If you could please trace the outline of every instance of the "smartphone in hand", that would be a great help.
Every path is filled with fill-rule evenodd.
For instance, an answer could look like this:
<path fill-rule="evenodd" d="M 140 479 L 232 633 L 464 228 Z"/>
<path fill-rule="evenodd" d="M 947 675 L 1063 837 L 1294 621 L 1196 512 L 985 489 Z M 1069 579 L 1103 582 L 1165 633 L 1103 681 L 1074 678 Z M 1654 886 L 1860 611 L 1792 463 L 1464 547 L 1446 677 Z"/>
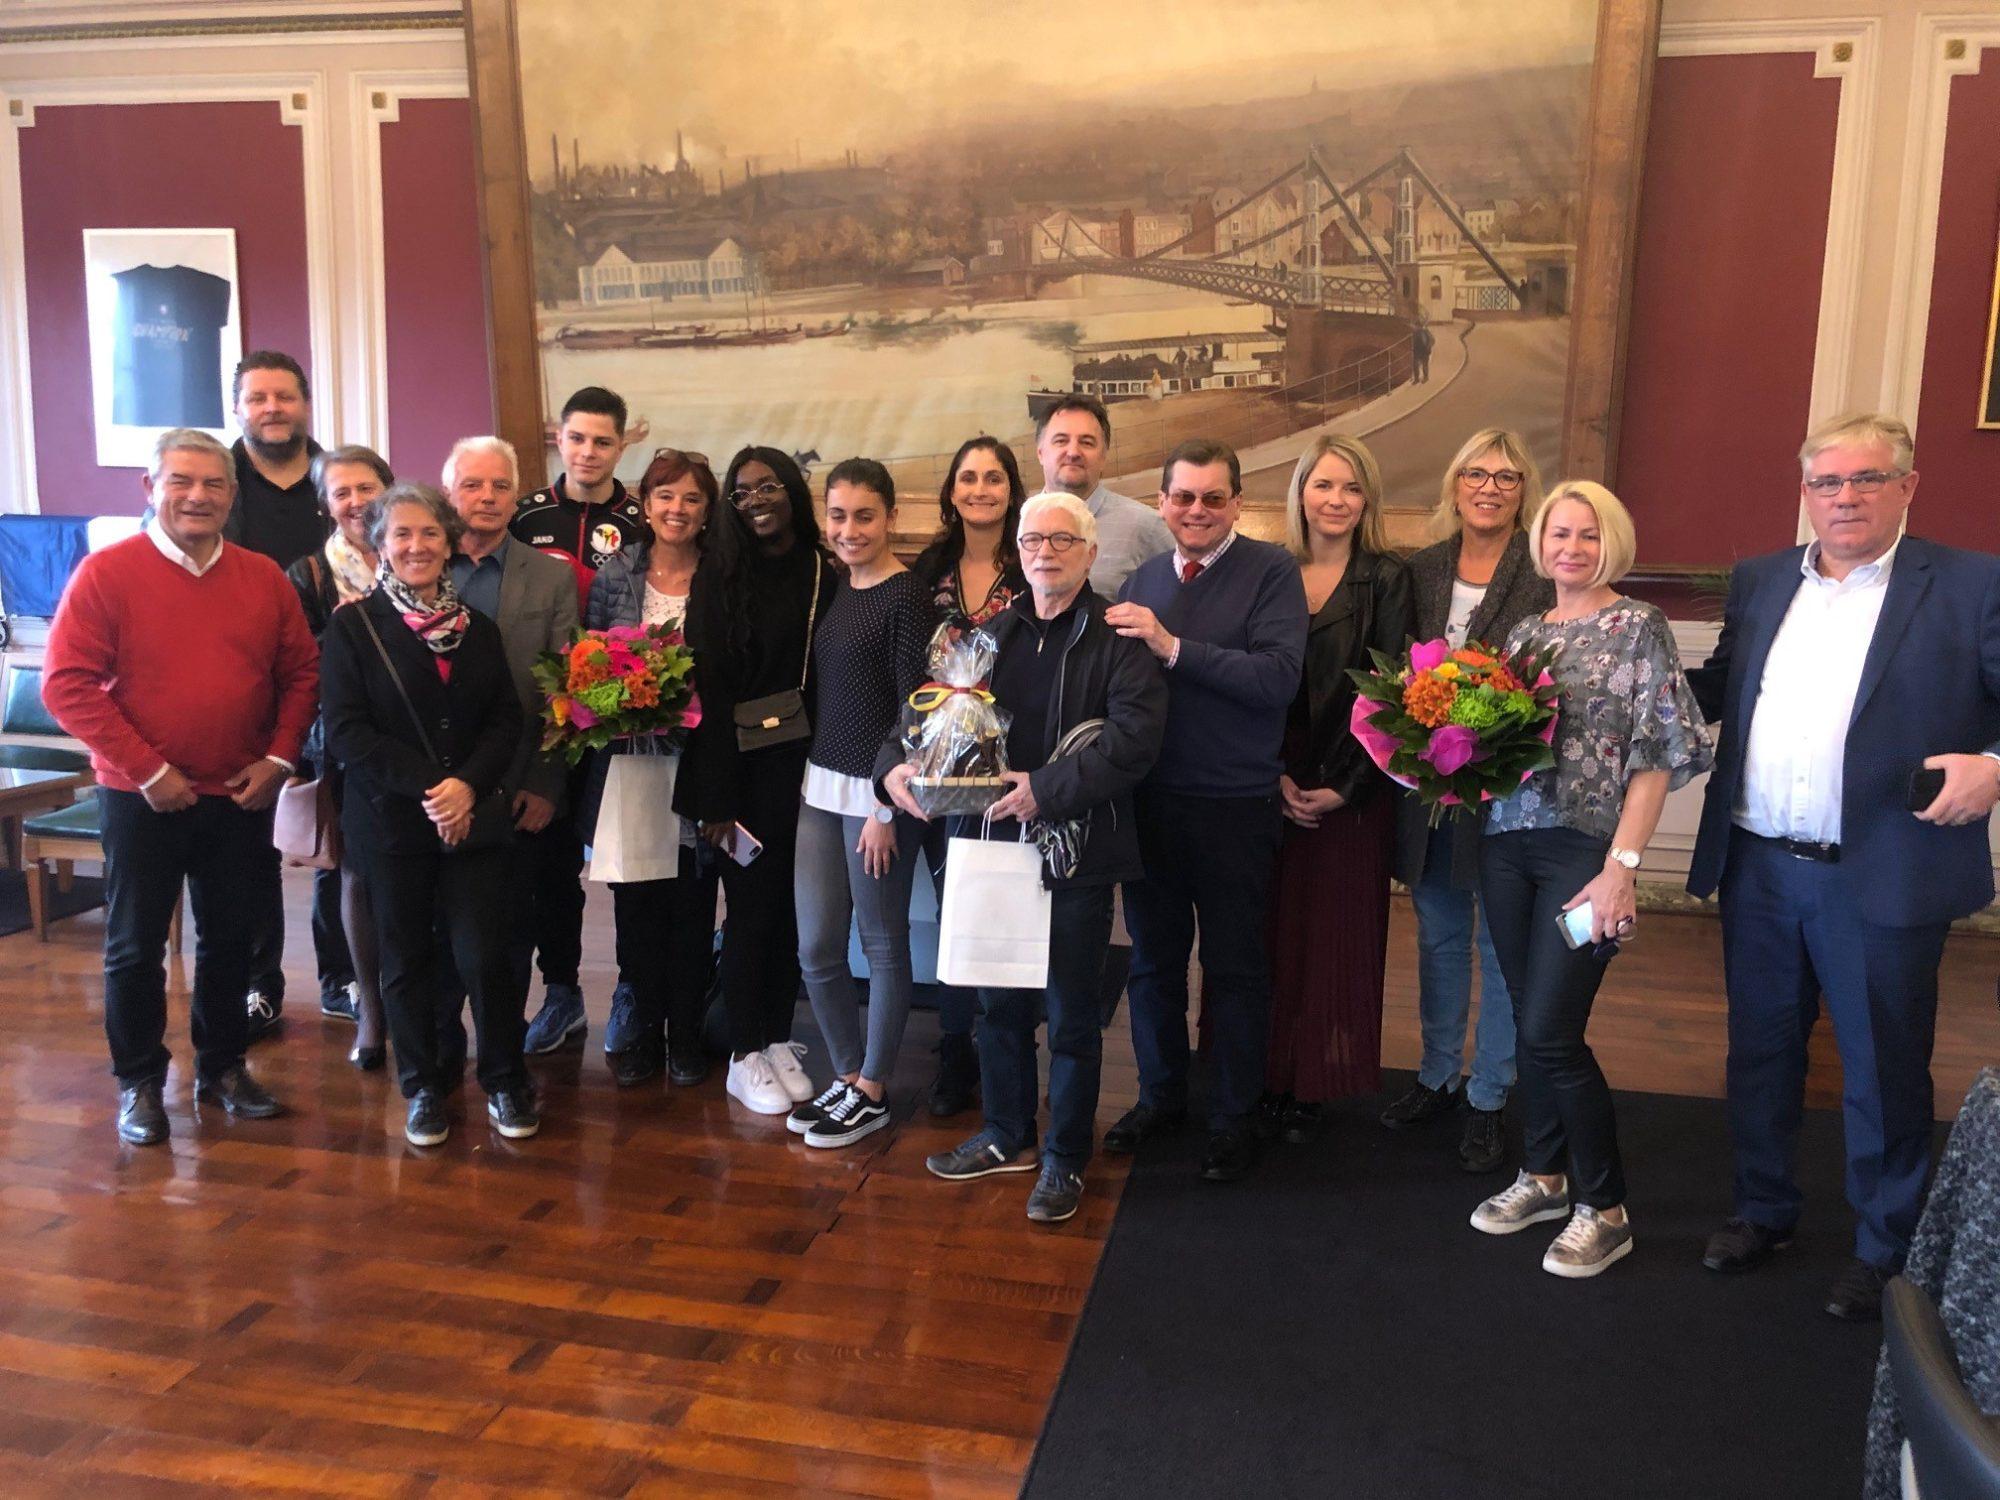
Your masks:
<path fill-rule="evenodd" d="M 1608 937 L 1600 942 L 1593 942 L 1592 931 L 1594 916 L 1592 903 L 1587 901 L 1578 906 L 1558 914 L 1557 922 L 1566 945 L 1571 949 L 1591 948 L 1593 956 L 1606 963 L 1621 950 L 1618 940 Z"/>
<path fill-rule="evenodd" d="M 1906 809 L 1913 813 L 1922 813 L 1934 802 L 1943 789 L 1946 774 L 1942 768 L 1920 768 L 1913 772 L 1909 780 L 1906 795 Z"/>
<path fill-rule="evenodd" d="M 748 867 L 763 851 L 764 845 L 738 821 L 734 826 L 734 837 L 730 851 L 730 857 L 741 866 Z"/>

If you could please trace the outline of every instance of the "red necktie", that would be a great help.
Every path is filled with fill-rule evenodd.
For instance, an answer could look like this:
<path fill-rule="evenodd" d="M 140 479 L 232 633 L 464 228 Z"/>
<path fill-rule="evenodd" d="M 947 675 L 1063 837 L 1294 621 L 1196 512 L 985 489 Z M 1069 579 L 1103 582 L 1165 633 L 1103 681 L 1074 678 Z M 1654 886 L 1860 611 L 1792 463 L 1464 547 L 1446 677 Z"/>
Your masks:
<path fill-rule="evenodd" d="M 1189 560 L 1183 563 L 1181 571 L 1181 580 L 1184 585 L 1190 583 L 1204 571 L 1206 564 L 1198 560 Z"/>

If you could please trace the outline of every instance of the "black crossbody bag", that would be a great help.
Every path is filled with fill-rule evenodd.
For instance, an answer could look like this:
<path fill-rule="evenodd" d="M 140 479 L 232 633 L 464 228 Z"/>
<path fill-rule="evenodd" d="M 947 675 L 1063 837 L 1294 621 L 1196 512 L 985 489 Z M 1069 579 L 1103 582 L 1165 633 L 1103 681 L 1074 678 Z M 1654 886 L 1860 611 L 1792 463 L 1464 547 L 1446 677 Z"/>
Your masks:
<path fill-rule="evenodd" d="M 805 661 L 798 690 L 789 689 L 739 703 L 735 706 L 733 718 L 739 752 L 749 752 L 810 738 L 812 729 L 803 694 L 810 670 L 814 627 L 822 579 L 821 564 L 814 559 L 814 584 L 805 637 Z"/>
<path fill-rule="evenodd" d="M 440 846 L 444 853 L 462 853 L 504 847 L 511 842 L 514 830 L 509 800 L 503 791 L 492 791 L 476 799 L 467 836 L 457 844 L 446 844 L 440 836 Z M 436 764 L 443 766 L 403 681 L 366 609 L 360 608 L 360 617 L 403 704 L 425 754 Z"/>

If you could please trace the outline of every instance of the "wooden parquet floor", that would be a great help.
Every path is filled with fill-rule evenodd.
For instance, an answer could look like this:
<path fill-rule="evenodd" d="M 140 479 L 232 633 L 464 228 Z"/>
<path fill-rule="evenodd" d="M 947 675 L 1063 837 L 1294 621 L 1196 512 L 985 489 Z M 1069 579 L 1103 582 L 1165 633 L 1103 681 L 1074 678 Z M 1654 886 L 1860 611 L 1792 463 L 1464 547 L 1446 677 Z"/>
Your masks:
<path fill-rule="evenodd" d="M 485 1129 L 474 1085 L 452 1140 L 433 1154 L 405 1147 L 393 1083 L 345 1065 L 350 1032 L 317 1016 L 301 885 L 295 892 L 288 1031 L 253 1060 L 294 1111 L 282 1121 L 237 1125 L 193 1110 L 179 1065 L 170 1084 L 171 1148 L 135 1151 L 117 1144 L 101 1027 L 101 914 L 66 921 L 46 947 L 25 935 L 0 941 L 0 1495 L 258 1494 L 425 1497 L 568 1495 L 1011 1495 L 1017 1490 L 1115 1210 L 1122 1169 L 1094 1162 L 1082 1214 L 1050 1233 L 1024 1221 L 1025 1177 L 946 1186 L 925 1174 L 921 1158 L 958 1140 L 971 1122 L 916 1119 L 850 1153 L 811 1151 L 725 1098 L 719 1074 L 695 1090 L 613 1088 L 597 1045 L 612 978 L 604 960 L 585 967 L 594 1023 L 589 1050 L 537 1061 L 549 1106 L 540 1138 L 509 1144 Z M 1700 917 L 1655 918 L 1608 983 L 1593 1032 L 1615 1085 L 1719 1093 L 1722 1049 L 1716 927 Z M 1937 1068 L 1940 1110 L 1950 1113 L 1976 1065 L 2000 1055 L 1994 944 L 1963 937 L 1952 942 Z M 1411 920 L 1397 906 L 1385 1030 L 1386 1062 L 1408 1067 L 1416 1056 Z M 1127 1106 L 1137 1088 L 1122 1012 L 1108 1043 L 1104 1118 Z M 906 1103 L 928 1077 L 928 1017 L 914 1023 L 896 1090 Z M 593 892 L 586 950 L 609 954 L 609 902 Z M 1813 1073 L 1817 1102 L 1838 1098 L 1830 1046 Z M 185 1010 L 177 991 L 168 1040 L 185 1057 Z"/>

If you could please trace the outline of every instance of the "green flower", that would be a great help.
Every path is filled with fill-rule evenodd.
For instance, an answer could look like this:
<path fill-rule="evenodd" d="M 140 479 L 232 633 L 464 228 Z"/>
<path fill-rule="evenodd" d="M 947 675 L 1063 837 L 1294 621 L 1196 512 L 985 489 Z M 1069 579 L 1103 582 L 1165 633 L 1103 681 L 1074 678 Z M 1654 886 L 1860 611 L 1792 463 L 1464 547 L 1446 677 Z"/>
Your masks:
<path fill-rule="evenodd" d="M 624 690 L 621 682 L 611 681 L 592 686 L 575 696 L 601 719 L 619 712 L 623 706 Z"/>
<path fill-rule="evenodd" d="M 1496 696 L 1490 689 L 1482 687 L 1468 691 L 1460 691 L 1449 710 L 1448 722 L 1479 732 L 1489 730 L 1497 724 L 1502 716 L 1502 707 Z"/>

